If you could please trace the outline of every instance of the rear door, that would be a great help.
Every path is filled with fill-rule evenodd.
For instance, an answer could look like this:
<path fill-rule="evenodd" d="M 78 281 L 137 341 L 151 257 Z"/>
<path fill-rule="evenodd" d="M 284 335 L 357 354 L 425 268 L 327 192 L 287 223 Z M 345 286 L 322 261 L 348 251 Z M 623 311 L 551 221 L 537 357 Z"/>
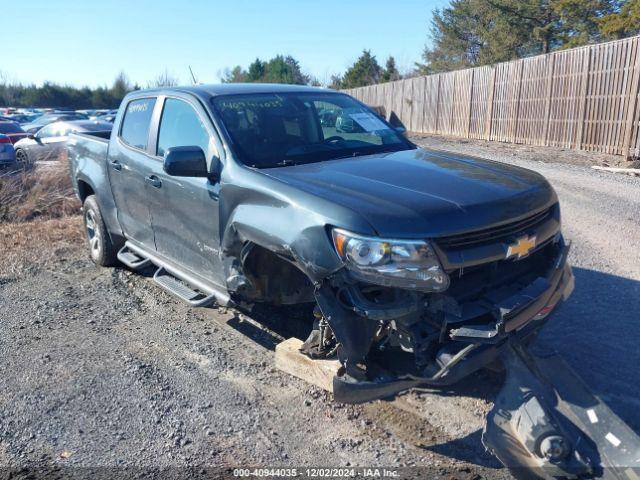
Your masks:
<path fill-rule="evenodd" d="M 196 100 L 187 95 L 176 95 L 159 100 L 163 105 L 157 133 L 155 149 L 156 159 L 152 173 L 158 180 L 154 187 L 150 188 L 151 214 L 157 251 L 163 256 L 207 280 L 218 285 L 224 285 L 219 252 L 219 214 L 218 210 L 219 182 L 205 178 L 173 177 L 166 174 L 163 169 L 163 156 L 169 148 L 181 146 L 197 146 L 202 148 L 210 168 L 212 156 L 218 155 L 217 138 L 206 112 Z"/>
<path fill-rule="evenodd" d="M 111 187 L 116 205 L 118 220 L 127 238 L 149 250 L 153 251 L 155 247 L 151 222 L 147 187 L 151 173 L 151 167 L 155 160 L 149 153 L 150 127 L 157 99 L 153 97 L 132 99 L 127 105 L 117 135 L 112 136 L 109 150 L 108 167 Z"/>

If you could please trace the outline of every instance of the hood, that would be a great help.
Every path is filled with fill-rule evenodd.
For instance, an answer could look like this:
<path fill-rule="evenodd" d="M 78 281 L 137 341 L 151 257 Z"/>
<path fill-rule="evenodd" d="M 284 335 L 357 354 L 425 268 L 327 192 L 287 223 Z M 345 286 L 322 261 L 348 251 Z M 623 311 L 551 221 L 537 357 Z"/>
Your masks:
<path fill-rule="evenodd" d="M 373 155 L 294 166 L 266 169 L 262 172 L 294 187 L 352 210 L 364 217 L 380 236 L 396 238 L 421 238 L 448 235 L 488 227 L 529 215 L 556 202 L 555 192 L 542 176 L 532 171 L 501 163 L 445 152 L 418 149 L 379 155 Z M 348 229 L 349 225 L 337 225 Z"/>

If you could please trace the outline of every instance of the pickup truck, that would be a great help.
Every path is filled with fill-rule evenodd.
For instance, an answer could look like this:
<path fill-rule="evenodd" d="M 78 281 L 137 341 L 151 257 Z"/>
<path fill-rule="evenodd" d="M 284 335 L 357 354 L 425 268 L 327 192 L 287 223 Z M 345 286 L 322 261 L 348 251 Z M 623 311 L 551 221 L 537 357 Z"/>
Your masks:
<path fill-rule="evenodd" d="M 315 303 L 314 326 L 301 351 L 312 358 L 338 358 L 342 371 L 334 379 L 335 400 L 356 403 L 391 396 L 412 387 L 451 385 L 500 360 L 507 365 L 508 378 L 485 435 L 485 442 L 505 464 L 551 467 L 564 474 L 584 474 L 594 468 L 584 451 L 598 441 L 579 442 L 589 429 L 567 421 L 560 396 L 570 374 L 554 356 L 545 381 L 540 377 L 543 363 L 526 348 L 573 289 L 573 274 L 567 262 L 568 246 L 561 232 L 560 208 L 553 187 L 538 173 L 501 163 L 419 148 L 370 108 L 343 93 L 312 87 L 258 84 L 227 84 L 137 91 L 127 95 L 118 111 L 111 134 L 72 134 L 68 145 L 72 180 L 83 209 L 90 256 L 100 266 L 123 264 L 134 270 L 154 266 L 156 283 L 195 307 L 219 304 L 249 310 L 259 302 L 279 304 Z M 528 421 L 508 421 L 499 415 L 505 410 Z M 559 383 L 550 402 L 550 376 Z M 342 120 L 326 122 L 326 111 Z M 600 418 L 614 415 L 603 406 Z"/>

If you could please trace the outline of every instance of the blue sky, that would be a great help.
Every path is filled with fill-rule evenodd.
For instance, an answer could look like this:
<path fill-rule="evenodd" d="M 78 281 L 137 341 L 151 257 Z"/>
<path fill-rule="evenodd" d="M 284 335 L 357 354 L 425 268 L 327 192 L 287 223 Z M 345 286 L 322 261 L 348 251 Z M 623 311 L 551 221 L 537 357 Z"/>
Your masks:
<path fill-rule="evenodd" d="M 331 74 L 343 72 L 357 57 L 364 47 L 370 49 L 382 64 L 388 55 L 394 55 L 400 68 L 408 68 L 418 59 L 426 42 L 433 8 L 448 4 L 447 0 L 327 0 L 321 2 L 285 0 L 252 1 L 244 0 L 104 0 L 98 1 L 58 0 L 7 1 L 2 7 L 2 22 L 2 53 L 0 57 L 0 70 L 17 81 L 40 84 L 46 80 L 79 86 L 111 84 L 118 71 L 124 71 L 132 81 L 144 86 L 156 75 L 166 70 L 183 83 L 189 83 L 188 65 L 191 65 L 200 82 L 217 83 L 224 69 L 239 64 L 245 66 L 257 57 L 267 59 L 279 53 L 292 55 L 300 61 L 304 71 L 316 76 L 320 81 L 328 80 Z"/>

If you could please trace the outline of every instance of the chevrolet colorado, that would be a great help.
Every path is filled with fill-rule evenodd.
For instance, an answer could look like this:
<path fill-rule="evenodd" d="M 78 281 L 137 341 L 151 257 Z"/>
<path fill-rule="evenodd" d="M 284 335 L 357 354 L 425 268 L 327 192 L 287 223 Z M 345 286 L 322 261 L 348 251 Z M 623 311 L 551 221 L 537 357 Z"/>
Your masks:
<path fill-rule="evenodd" d="M 72 180 L 83 208 L 91 259 L 103 267 L 120 262 L 133 269 L 155 265 L 154 281 L 195 307 L 215 303 L 247 309 L 260 301 L 278 304 L 315 303 L 315 327 L 301 349 L 312 358 L 338 357 L 343 367 L 333 383 L 336 401 L 360 402 L 387 397 L 412 387 L 449 385 L 500 359 L 507 366 L 507 380 L 485 431 L 484 443 L 508 466 L 547 475 L 581 475 L 596 472 L 603 452 L 588 419 L 587 407 L 634 439 L 617 418 L 582 386 L 556 356 L 536 357 L 526 347 L 573 289 L 573 275 L 567 262 L 568 246 L 561 233 L 560 209 L 554 189 L 538 173 L 500 163 L 419 148 L 367 106 L 344 94 L 314 87 L 230 84 L 139 91 L 125 97 L 110 133 L 71 134 L 68 147 Z M 587 399 L 576 406 L 563 400 L 562 392 L 569 387 L 567 397 Z M 333 112 L 340 122 L 324 121 L 326 111 Z"/>

